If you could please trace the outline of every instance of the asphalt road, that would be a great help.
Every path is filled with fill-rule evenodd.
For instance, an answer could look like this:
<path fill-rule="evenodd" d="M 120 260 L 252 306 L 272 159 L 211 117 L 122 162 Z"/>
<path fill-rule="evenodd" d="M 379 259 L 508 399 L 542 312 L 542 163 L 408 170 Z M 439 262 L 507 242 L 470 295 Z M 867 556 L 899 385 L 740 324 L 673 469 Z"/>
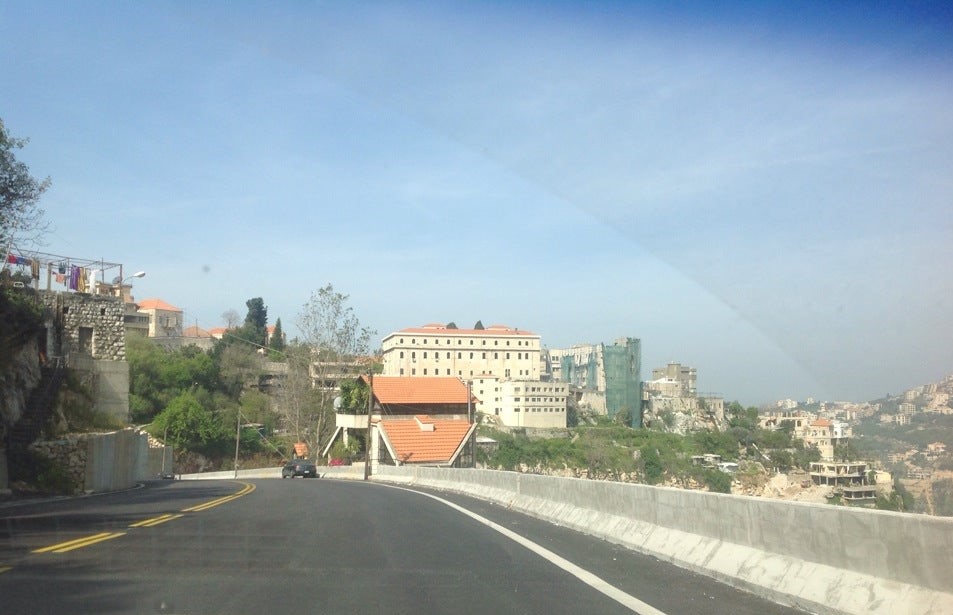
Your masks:
<path fill-rule="evenodd" d="M 777 615 L 796 612 L 645 556 L 464 496 L 424 494 L 382 485 L 322 479 L 156 482 L 126 493 L 0 508 L 0 611 L 7 613 L 249 613 L 419 614 L 442 613 L 610 614 L 639 612 L 644 615 L 702 613 Z"/>

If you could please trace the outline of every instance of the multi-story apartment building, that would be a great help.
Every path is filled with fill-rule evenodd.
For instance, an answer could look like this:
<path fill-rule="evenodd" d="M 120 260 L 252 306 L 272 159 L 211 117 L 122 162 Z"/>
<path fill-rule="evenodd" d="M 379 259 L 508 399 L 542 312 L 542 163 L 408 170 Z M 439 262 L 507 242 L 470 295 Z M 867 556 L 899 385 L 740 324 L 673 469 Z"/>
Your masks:
<path fill-rule="evenodd" d="M 642 423 L 641 350 L 640 340 L 636 338 L 621 338 L 611 345 L 603 344 L 576 345 L 563 349 L 549 349 L 548 354 L 552 367 L 552 381 L 567 382 L 580 403 L 587 406 L 592 410 L 613 416 L 626 409 L 630 414 L 632 426 L 639 427 Z"/>
<path fill-rule="evenodd" d="M 476 408 L 478 412 L 497 417 L 505 426 L 539 428 L 566 428 L 566 412 L 569 384 L 546 381 L 525 381 L 501 379 L 491 374 L 482 374 L 473 379 L 471 385 L 473 395 L 477 399 Z"/>
<path fill-rule="evenodd" d="M 467 381 L 482 374 L 490 374 L 509 380 L 539 380 L 541 372 L 541 349 L 540 336 L 534 333 L 501 325 L 494 325 L 481 329 L 466 329 L 450 328 L 441 324 L 428 324 L 421 327 L 404 329 L 389 335 L 382 340 L 383 376 L 455 376 Z"/>
<path fill-rule="evenodd" d="M 697 369 L 692 367 L 684 366 L 676 362 L 670 362 L 666 367 L 653 369 L 651 382 L 645 382 L 645 388 L 651 391 L 655 390 L 667 397 L 697 397 Z"/>
<path fill-rule="evenodd" d="M 794 435 L 802 439 L 806 445 L 818 447 L 823 460 L 832 460 L 834 456 L 834 450 L 836 446 L 848 444 L 847 443 L 852 434 L 850 426 L 846 423 L 833 421 L 819 417 L 800 428 L 796 428 Z"/>

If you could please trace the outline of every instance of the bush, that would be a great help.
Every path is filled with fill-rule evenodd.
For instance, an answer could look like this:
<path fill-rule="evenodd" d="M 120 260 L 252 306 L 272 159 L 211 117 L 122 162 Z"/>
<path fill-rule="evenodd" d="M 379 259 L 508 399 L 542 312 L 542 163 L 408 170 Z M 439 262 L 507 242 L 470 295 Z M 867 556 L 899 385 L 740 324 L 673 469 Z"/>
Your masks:
<path fill-rule="evenodd" d="M 701 481 L 705 484 L 709 491 L 719 493 L 731 493 L 732 479 L 731 474 L 714 469 L 705 469 L 702 474 Z"/>

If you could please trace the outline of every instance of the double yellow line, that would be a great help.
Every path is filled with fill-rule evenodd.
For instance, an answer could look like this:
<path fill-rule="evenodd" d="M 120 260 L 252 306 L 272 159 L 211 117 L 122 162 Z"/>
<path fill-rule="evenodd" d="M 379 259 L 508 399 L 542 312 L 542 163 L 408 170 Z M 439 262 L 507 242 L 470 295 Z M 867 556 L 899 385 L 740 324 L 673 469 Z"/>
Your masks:
<path fill-rule="evenodd" d="M 125 532 L 106 532 L 68 541 L 33 550 L 32 553 L 45 553 L 49 552 L 56 553 L 63 553 L 102 542 L 125 535 Z"/>
<path fill-rule="evenodd" d="M 215 499 L 199 505 L 184 509 L 180 513 L 174 514 L 170 513 L 146 519 L 130 524 L 129 528 L 139 528 L 152 527 L 183 517 L 184 513 L 204 511 L 226 503 L 248 494 L 255 490 L 255 485 L 248 483 L 240 483 L 245 486 L 239 491 L 233 494 Z M 123 536 L 127 532 L 104 532 L 97 534 L 79 538 L 36 549 L 30 552 L 35 554 L 48 553 L 63 553 Z M 0 573 L 6 572 L 13 567 L 0 564 Z"/>
<path fill-rule="evenodd" d="M 255 485 L 248 483 L 241 483 L 245 485 L 244 488 L 234 494 L 226 496 L 195 506 L 181 510 L 183 512 L 198 512 L 207 510 L 213 508 L 231 501 L 248 494 L 255 490 Z"/>
<path fill-rule="evenodd" d="M 143 520 L 129 525 L 130 528 L 153 527 L 172 520 L 183 517 L 183 514 L 167 514 Z"/>

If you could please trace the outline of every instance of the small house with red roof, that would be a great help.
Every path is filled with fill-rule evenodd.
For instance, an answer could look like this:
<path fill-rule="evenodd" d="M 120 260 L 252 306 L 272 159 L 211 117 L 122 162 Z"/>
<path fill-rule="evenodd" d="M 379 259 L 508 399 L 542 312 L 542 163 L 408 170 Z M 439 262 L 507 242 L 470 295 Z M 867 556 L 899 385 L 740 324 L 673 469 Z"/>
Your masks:
<path fill-rule="evenodd" d="M 432 466 L 457 466 L 468 453 L 476 425 L 472 418 L 473 407 L 478 400 L 472 396 L 468 386 L 457 377 L 398 377 L 377 375 L 370 378 L 362 375 L 358 380 L 366 387 L 370 381 L 371 387 L 370 446 L 364 445 L 366 451 L 369 447 L 372 466 L 379 463 L 394 465 L 416 464 Z M 354 437 L 363 442 L 368 432 L 368 417 L 365 411 L 361 414 L 339 411 L 336 416 L 336 430 L 322 451 L 322 456 L 330 458 L 330 451 L 336 442 L 342 441 L 347 445 Z"/>
<path fill-rule="evenodd" d="M 181 338 L 183 334 L 183 310 L 156 297 L 137 301 L 138 313 L 149 315 L 149 323 L 148 336 L 152 338 Z"/>

